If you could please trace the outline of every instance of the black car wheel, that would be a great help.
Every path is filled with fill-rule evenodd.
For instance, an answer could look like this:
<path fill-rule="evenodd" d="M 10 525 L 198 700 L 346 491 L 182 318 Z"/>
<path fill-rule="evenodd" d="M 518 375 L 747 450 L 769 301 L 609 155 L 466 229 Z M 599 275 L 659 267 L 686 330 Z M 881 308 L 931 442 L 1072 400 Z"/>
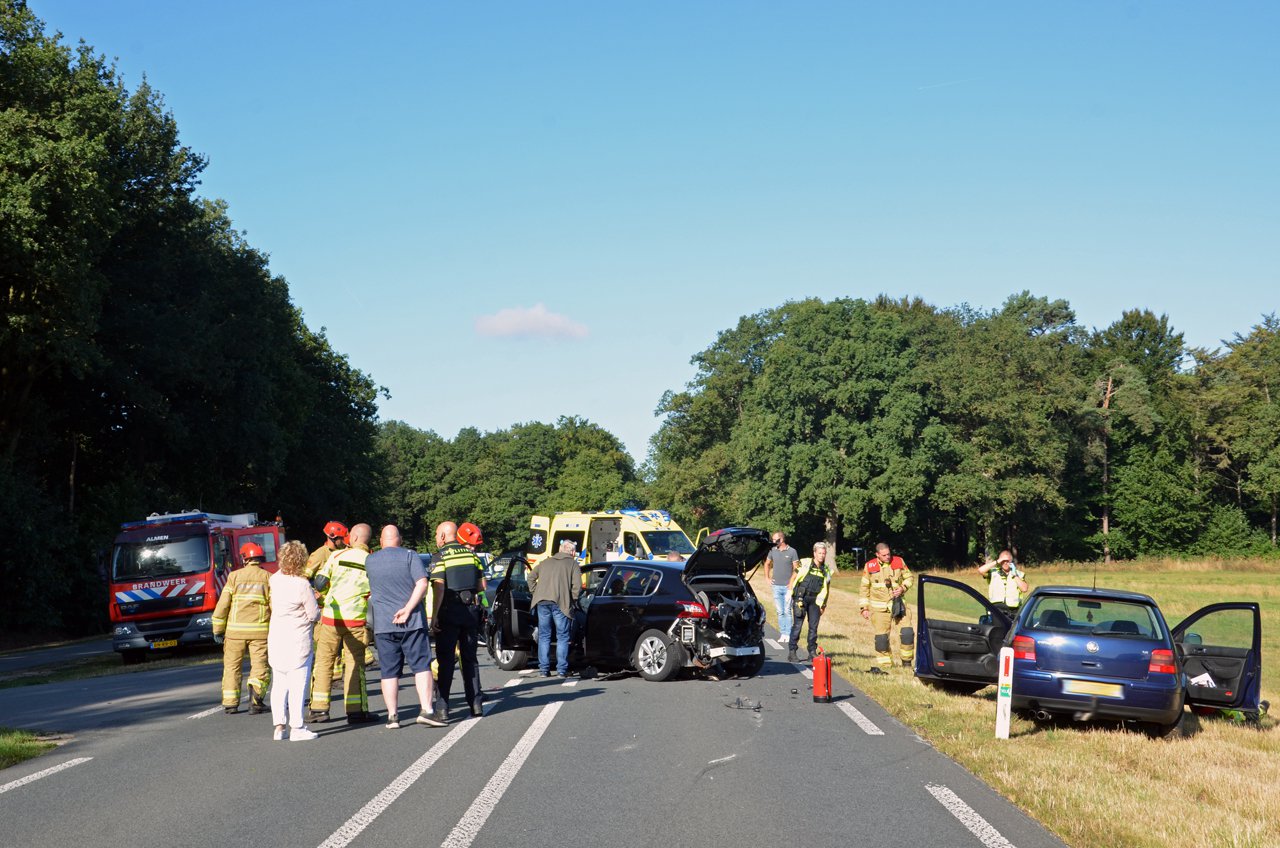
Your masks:
<path fill-rule="evenodd" d="M 763 643 L 759 643 L 759 654 L 735 658 L 724 663 L 725 668 L 734 675 L 745 678 L 751 678 L 760 673 L 765 662 L 765 655 Z"/>
<path fill-rule="evenodd" d="M 672 641 L 668 635 L 656 630 L 649 630 L 642 634 L 637 643 L 633 657 L 634 666 L 646 680 L 657 681 L 664 681 L 673 677 L 684 666 L 684 650 L 682 646 Z"/>
<path fill-rule="evenodd" d="M 491 652 L 496 665 L 501 669 L 507 671 L 513 671 L 522 669 L 528 665 L 529 659 L 528 652 L 516 650 L 497 649 Z"/>

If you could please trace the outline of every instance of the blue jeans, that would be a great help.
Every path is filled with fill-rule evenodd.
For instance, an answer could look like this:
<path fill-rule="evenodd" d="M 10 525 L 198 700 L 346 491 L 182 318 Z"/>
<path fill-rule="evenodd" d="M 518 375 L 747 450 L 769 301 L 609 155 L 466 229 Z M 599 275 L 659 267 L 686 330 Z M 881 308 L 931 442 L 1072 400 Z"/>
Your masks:
<path fill-rule="evenodd" d="M 780 586 L 776 584 L 772 585 L 774 602 L 777 610 L 780 635 L 789 639 L 793 621 L 790 599 L 791 593 L 789 587 L 785 585 Z"/>
<path fill-rule="evenodd" d="M 563 676 L 568 674 L 570 642 L 570 620 L 554 602 L 542 601 L 537 605 L 538 621 L 538 645 L 539 671 L 543 673 L 549 672 L 550 664 L 550 646 L 552 621 L 554 623 L 557 646 L 557 673 Z"/>

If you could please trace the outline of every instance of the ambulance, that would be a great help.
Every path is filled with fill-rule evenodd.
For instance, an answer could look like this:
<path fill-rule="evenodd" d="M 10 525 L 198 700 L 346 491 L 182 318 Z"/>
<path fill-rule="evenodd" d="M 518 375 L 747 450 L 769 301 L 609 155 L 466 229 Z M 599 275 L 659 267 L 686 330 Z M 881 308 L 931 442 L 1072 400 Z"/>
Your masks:
<path fill-rule="evenodd" d="M 213 644 L 212 617 L 216 602 L 231 570 L 241 567 L 240 548 L 249 541 L 258 544 L 265 553 L 264 569 L 276 571 L 277 552 L 285 540 L 280 522 L 260 522 L 255 513 L 229 515 L 191 511 L 179 513 L 152 514 L 145 519 L 122 523 L 106 565 L 109 579 L 109 615 L 112 627 L 114 650 L 120 653 L 126 663 L 138 662 L 149 654 L 184 645 Z"/>
<path fill-rule="evenodd" d="M 547 556 L 557 552 L 563 540 L 576 542 L 579 559 L 586 564 L 629 559 L 662 559 L 675 553 L 686 559 L 694 552 L 695 547 L 678 523 L 664 510 L 623 509 L 582 512 L 559 512 L 550 517 L 533 515 L 527 557 L 530 567 L 534 567 Z"/>

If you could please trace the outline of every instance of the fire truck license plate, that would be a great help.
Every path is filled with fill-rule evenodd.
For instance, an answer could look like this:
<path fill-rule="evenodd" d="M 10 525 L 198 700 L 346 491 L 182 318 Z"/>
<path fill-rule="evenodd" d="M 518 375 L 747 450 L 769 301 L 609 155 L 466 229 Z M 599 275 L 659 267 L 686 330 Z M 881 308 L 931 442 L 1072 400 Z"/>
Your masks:
<path fill-rule="evenodd" d="M 179 644 L 177 639 L 171 639 L 169 640 L 163 640 L 152 642 L 151 647 L 153 650 L 158 649 L 163 649 L 175 647 Z"/>

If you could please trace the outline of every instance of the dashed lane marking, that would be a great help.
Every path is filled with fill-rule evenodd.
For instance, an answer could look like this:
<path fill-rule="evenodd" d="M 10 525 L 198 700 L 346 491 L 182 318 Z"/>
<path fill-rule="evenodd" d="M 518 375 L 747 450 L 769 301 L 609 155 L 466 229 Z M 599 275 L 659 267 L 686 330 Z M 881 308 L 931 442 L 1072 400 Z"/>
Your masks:
<path fill-rule="evenodd" d="M 957 796 L 950 788 L 940 785 L 926 784 L 926 789 L 958 820 L 988 848 L 1016 848 L 978 813 Z"/>
<path fill-rule="evenodd" d="M 564 687 L 572 687 L 577 686 L 581 679 L 575 678 L 571 678 L 564 680 L 561 685 Z"/>
<path fill-rule="evenodd" d="M 382 791 L 356 813 L 321 844 L 320 848 L 344 848 L 352 842 L 385 810 L 476 725 L 480 717 L 471 717 L 458 724 L 416 761 L 406 769 Z M 487 702 L 481 708 L 486 715 L 496 702 Z"/>
<path fill-rule="evenodd" d="M 23 778 L 0 785 L 0 795 L 43 778 L 89 761 L 93 757 L 81 757 L 69 760 L 60 764 L 34 773 Z"/>
<path fill-rule="evenodd" d="M 205 710 L 192 715 L 188 716 L 188 720 L 199 719 L 213 714 L 222 711 L 223 707 L 220 705 Z"/>
<path fill-rule="evenodd" d="M 875 724 L 855 707 L 845 702 L 839 702 L 836 706 L 858 725 L 867 735 L 881 736 L 885 733 Z"/>
<path fill-rule="evenodd" d="M 813 672 L 811 668 L 807 667 L 803 667 L 799 670 L 801 670 L 802 675 L 809 679 L 813 679 Z"/>
<path fill-rule="evenodd" d="M 508 688 L 519 685 L 523 682 L 519 677 L 510 679 L 503 684 L 503 688 Z"/>
<path fill-rule="evenodd" d="M 442 844 L 442 848 L 468 848 L 476 838 L 490 815 L 501 799 L 506 790 L 561 707 L 564 702 L 555 702 L 544 707 L 538 716 L 488 782 L 467 811 Z"/>
<path fill-rule="evenodd" d="M 779 642 L 770 638 L 765 639 L 765 641 L 769 646 L 775 650 L 781 650 L 782 646 Z"/>

